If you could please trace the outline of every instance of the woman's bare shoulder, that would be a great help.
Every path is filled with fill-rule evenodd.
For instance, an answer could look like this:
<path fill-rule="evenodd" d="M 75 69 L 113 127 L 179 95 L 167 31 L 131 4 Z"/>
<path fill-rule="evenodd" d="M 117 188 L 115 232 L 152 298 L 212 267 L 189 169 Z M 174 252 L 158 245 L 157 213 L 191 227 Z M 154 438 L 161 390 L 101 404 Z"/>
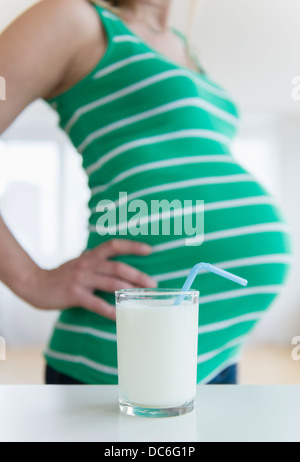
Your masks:
<path fill-rule="evenodd" d="M 43 0 L 43 2 L 50 4 L 49 6 L 53 11 L 58 28 L 61 32 L 63 41 L 73 46 L 73 53 L 68 65 L 66 68 L 61 81 L 58 86 L 53 88 L 46 96 L 46 98 L 52 98 L 61 93 L 67 90 L 87 75 L 96 65 L 101 59 L 105 52 L 106 44 L 106 36 L 101 22 L 99 16 L 94 7 L 88 0 Z"/>
<path fill-rule="evenodd" d="M 61 26 L 66 31 L 71 30 L 73 33 L 73 38 L 75 41 L 79 38 L 89 38 L 93 32 L 93 25 L 97 25 L 99 19 L 93 5 L 87 0 L 42 0 L 36 4 L 27 11 L 28 17 L 30 16 L 32 20 L 41 20 L 47 28 L 51 28 L 51 25 Z M 60 29 L 56 30 L 52 32 L 59 32 Z"/>
<path fill-rule="evenodd" d="M 79 80 L 101 57 L 101 53 L 105 51 L 105 36 L 95 9 L 87 0 L 42 0 L 30 8 L 5 29 L 0 35 L 0 64 L 1 74 L 6 79 L 8 96 L 5 115 L 1 114 L 4 110 L 0 109 L 0 132 L 2 132 L 26 106 L 38 98 L 50 95 L 72 85 L 73 81 Z"/>

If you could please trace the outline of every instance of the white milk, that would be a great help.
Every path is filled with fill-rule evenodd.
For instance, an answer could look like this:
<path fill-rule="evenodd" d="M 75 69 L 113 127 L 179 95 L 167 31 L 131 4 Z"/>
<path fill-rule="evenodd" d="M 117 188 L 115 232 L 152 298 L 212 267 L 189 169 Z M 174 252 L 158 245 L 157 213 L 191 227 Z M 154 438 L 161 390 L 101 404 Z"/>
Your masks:
<path fill-rule="evenodd" d="M 143 305 L 135 301 L 129 301 L 117 306 L 117 326 L 119 383 L 121 399 L 137 406 L 160 408 L 181 406 L 195 398 L 197 375 L 198 314 L 198 306 L 190 302 L 184 302 L 179 306 L 162 305 L 164 302 L 143 301 Z"/>

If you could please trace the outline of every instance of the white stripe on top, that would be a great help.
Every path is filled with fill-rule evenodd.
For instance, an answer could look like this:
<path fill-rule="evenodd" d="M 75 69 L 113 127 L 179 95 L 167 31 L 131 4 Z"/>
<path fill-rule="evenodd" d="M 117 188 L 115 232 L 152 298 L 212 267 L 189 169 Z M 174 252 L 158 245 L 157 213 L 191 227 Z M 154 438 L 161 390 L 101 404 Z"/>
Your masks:
<path fill-rule="evenodd" d="M 221 240 L 227 238 L 245 236 L 256 234 L 261 234 L 273 232 L 288 233 L 290 232 L 290 228 L 286 225 L 281 223 L 266 223 L 268 224 L 255 225 L 236 228 L 219 231 L 218 232 L 206 233 L 204 237 L 204 242 Z M 152 248 L 152 253 L 158 253 L 167 251 L 172 250 L 178 248 L 182 248 L 186 247 L 186 238 L 176 240 L 154 246 Z M 97 226 L 90 226 L 89 229 L 91 233 L 97 233 Z M 203 242 L 203 238 L 202 234 L 199 238 L 199 243 L 202 244 Z"/>
<path fill-rule="evenodd" d="M 250 174 L 246 174 L 242 174 L 226 175 L 201 178 L 198 178 L 170 183 L 160 185 L 143 189 L 123 197 L 115 201 L 111 207 L 108 204 L 107 209 L 108 210 L 119 207 L 125 204 L 134 199 L 136 199 L 151 195 L 157 193 L 199 186 L 209 185 L 224 184 L 247 182 L 253 182 L 253 178 Z M 97 212 L 97 207 L 90 210 L 93 212 Z"/>
<path fill-rule="evenodd" d="M 108 11 L 102 11 L 101 15 L 102 13 L 102 17 L 103 16 L 114 21 L 118 21 L 119 19 L 116 15 Z"/>
<path fill-rule="evenodd" d="M 246 267 L 261 265 L 266 264 L 292 264 L 293 260 L 292 256 L 284 254 L 276 254 L 272 255 L 265 255 L 254 257 L 250 257 L 239 259 L 226 261 L 226 262 L 215 263 L 215 265 L 222 269 L 228 269 Z M 160 282 L 165 281 L 169 281 L 184 278 L 188 276 L 190 272 L 191 268 L 182 270 L 170 272 L 156 275 L 154 277 L 156 281 Z M 199 273 L 203 274 L 207 273 L 207 271 L 202 271 Z"/>
<path fill-rule="evenodd" d="M 235 326 L 239 324 L 258 321 L 266 313 L 263 311 L 257 312 L 249 313 L 239 316 L 226 320 L 206 325 L 200 326 L 198 330 L 198 334 L 201 335 L 209 333 L 214 332 L 225 330 Z"/>
<path fill-rule="evenodd" d="M 77 148 L 79 152 L 83 153 L 88 146 L 94 141 L 99 139 L 103 136 L 107 134 L 130 125 L 136 123 L 146 120 L 150 118 L 170 112 L 178 109 L 187 108 L 196 108 L 210 112 L 210 109 L 218 111 L 216 108 L 205 101 L 199 98 L 185 98 L 163 105 L 151 110 L 140 113 L 112 123 L 92 133 L 88 136 L 85 139 Z M 237 126 L 238 120 L 237 118 L 236 121 L 233 125 Z"/>
<path fill-rule="evenodd" d="M 117 375 L 118 373 L 117 368 L 107 366 L 94 361 L 90 360 L 85 357 L 81 356 L 75 356 L 75 355 L 60 353 L 49 349 L 45 352 L 47 356 L 56 360 L 64 361 L 77 364 L 82 364 L 89 368 L 93 369 L 99 372 L 112 375 Z"/>
<path fill-rule="evenodd" d="M 99 99 L 77 109 L 71 118 L 65 126 L 65 130 L 69 133 L 81 116 L 95 109 L 103 106 L 107 104 L 134 93 L 140 90 L 148 87 L 155 84 L 171 78 L 186 75 L 186 71 L 174 70 L 163 72 L 139 81 L 129 86 L 105 96 Z"/>
<path fill-rule="evenodd" d="M 226 320 L 205 325 L 198 327 L 198 335 L 201 335 L 213 332 L 221 331 L 237 325 L 249 322 L 253 322 L 259 320 L 264 314 L 264 310 L 259 312 L 254 312 L 231 318 Z M 84 327 L 58 322 L 55 327 L 56 329 L 68 332 L 77 333 L 83 335 L 89 335 L 96 338 L 100 338 L 108 341 L 117 342 L 117 335 L 105 332 L 94 328 L 88 327 Z"/>
<path fill-rule="evenodd" d="M 69 354 L 61 353 L 49 349 L 45 352 L 47 356 L 56 360 L 68 362 L 77 364 L 81 364 L 91 369 L 104 373 L 112 375 L 118 375 L 118 369 L 113 367 L 106 366 L 104 365 L 88 359 L 88 358 L 81 356 L 77 356 Z M 244 336 L 233 340 L 225 345 L 223 347 L 208 353 L 198 356 L 197 360 L 198 364 L 206 362 L 211 359 L 225 351 L 241 344 L 248 337 Z"/>
<path fill-rule="evenodd" d="M 274 223 L 269 223 L 261 224 L 229 229 L 205 234 L 205 242 L 214 241 L 223 239 L 227 238 L 245 236 L 253 234 L 259 234 L 273 232 L 279 232 L 290 233 L 290 228 L 285 224 L 276 222 Z M 176 240 L 154 246 L 152 248 L 152 252 L 155 253 L 163 252 L 177 248 L 181 248 L 186 247 L 186 239 L 184 238 L 182 239 Z M 203 241 L 203 236 L 199 236 L 199 240 L 201 244 Z"/>
<path fill-rule="evenodd" d="M 283 285 L 270 285 L 268 286 L 259 286 L 248 288 L 237 289 L 230 291 L 228 291 L 211 295 L 205 296 L 200 297 L 200 305 L 212 303 L 226 300 L 230 300 L 247 296 L 256 295 L 261 295 L 278 294 L 283 290 Z"/>
<path fill-rule="evenodd" d="M 151 52 L 147 52 L 149 53 L 141 53 L 119 61 L 113 64 L 108 66 L 96 73 L 93 77 L 93 79 L 99 79 L 114 72 L 127 66 L 133 63 L 139 62 L 145 60 L 155 59 L 157 58 L 155 54 Z"/>
<path fill-rule="evenodd" d="M 180 77 L 187 77 L 191 78 L 188 71 L 183 69 L 176 69 L 174 70 L 169 70 L 155 75 L 139 81 L 131 85 L 83 106 L 77 109 L 71 118 L 67 123 L 64 128 L 69 133 L 80 117 L 89 112 L 126 96 L 130 95 L 157 83 L 165 81 L 169 79 Z M 205 100 L 203 100 L 199 97 L 198 99 L 203 103 L 205 109 L 218 117 L 235 126 L 238 124 L 238 119 L 226 111 Z"/>
<path fill-rule="evenodd" d="M 255 321 L 261 318 L 264 313 L 263 311 L 257 312 L 249 313 L 222 321 L 210 324 L 204 325 L 199 327 L 198 332 L 199 335 L 218 331 L 225 330 L 236 325 L 248 322 Z M 97 329 L 89 327 L 83 327 L 59 322 L 56 324 L 55 329 L 85 335 L 89 335 L 93 337 L 100 338 L 108 341 L 117 342 L 117 335 L 113 334 Z"/>
<path fill-rule="evenodd" d="M 68 332 L 84 334 L 89 335 L 106 340 L 111 341 L 116 341 L 117 339 L 116 334 L 114 334 L 100 330 L 88 327 L 72 325 L 60 322 L 59 322 L 55 325 L 55 329 L 66 331 Z"/>
<path fill-rule="evenodd" d="M 102 69 L 93 76 L 93 79 L 99 79 L 116 71 L 120 69 L 123 69 L 133 63 L 154 59 L 169 63 L 176 67 L 176 69 L 183 68 L 169 60 L 168 58 L 153 51 L 148 52 L 143 52 L 125 59 L 119 61 Z M 190 77 L 198 87 L 199 86 L 214 95 L 219 97 L 224 100 L 231 102 L 233 102 L 229 94 L 223 90 L 217 87 L 210 84 L 202 79 L 201 75 L 191 70 L 186 69 L 187 72 L 190 72 Z"/>
<path fill-rule="evenodd" d="M 242 343 L 249 337 L 245 335 L 236 338 L 227 343 L 221 347 L 217 349 L 204 354 L 198 356 L 198 364 L 201 364 L 206 362 L 212 359 L 227 350 L 238 346 L 242 344 Z"/>
<path fill-rule="evenodd" d="M 253 197 L 249 197 L 237 199 L 222 201 L 211 203 L 205 203 L 205 212 L 208 212 L 218 210 L 224 210 L 224 209 L 240 207 L 258 205 L 275 205 L 275 201 L 273 197 L 265 196 L 257 196 Z"/>
<path fill-rule="evenodd" d="M 105 164 L 119 155 L 140 147 L 149 146 L 151 145 L 179 139 L 187 139 L 185 138 L 194 139 L 204 139 L 219 142 L 227 147 L 231 143 L 231 139 L 220 133 L 209 130 L 190 129 L 188 130 L 182 130 L 155 136 L 137 139 L 119 146 L 105 154 L 96 162 L 86 168 L 86 173 L 89 175 L 99 170 Z"/>
<path fill-rule="evenodd" d="M 137 174 L 144 172 L 157 170 L 163 168 L 171 167 L 181 165 L 197 164 L 208 163 L 235 163 L 235 159 L 231 156 L 223 155 L 204 155 L 200 156 L 195 156 L 179 158 L 170 159 L 163 161 L 152 162 L 135 167 L 123 172 L 115 177 L 108 183 L 91 189 L 92 196 L 94 195 L 107 190 L 107 189 L 116 184 Z"/>
<path fill-rule="evenodd" d="M 128 35 L 119 35 L 121 36 L 116 36 L 112 39 L 114 43 L 123 43 L 130 42 L 137 43 L 141 43 L 141 39 L 136 36 Z"/>

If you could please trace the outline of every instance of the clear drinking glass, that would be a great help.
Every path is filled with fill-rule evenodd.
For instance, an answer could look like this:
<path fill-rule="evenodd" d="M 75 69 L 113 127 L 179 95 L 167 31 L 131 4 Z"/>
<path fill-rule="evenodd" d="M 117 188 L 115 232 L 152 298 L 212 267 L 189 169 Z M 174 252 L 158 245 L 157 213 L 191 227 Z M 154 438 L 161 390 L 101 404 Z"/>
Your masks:
<path fill-rule="evenodd" d="M 116 291 L 117 329 L 119 392 L 120 408 L 123 413 L 130 415 L 157 417 L 166 417 L 184 414 L 193 410 L 195 405 L 197 371 L 199 292 L 193 290 L 185 292 L 179 290 L 135 289 Z M 177 305 L 178 297 L 184 295 L 184 299 Z"/>

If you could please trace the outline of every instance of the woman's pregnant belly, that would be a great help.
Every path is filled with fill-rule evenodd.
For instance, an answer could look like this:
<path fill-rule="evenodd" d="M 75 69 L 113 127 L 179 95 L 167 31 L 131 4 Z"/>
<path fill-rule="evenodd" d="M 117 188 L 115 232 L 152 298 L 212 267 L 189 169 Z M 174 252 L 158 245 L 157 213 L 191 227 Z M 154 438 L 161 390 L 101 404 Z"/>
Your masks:
<path fill-rule="evenodd" d="M 210 156 L 211 160 L 200 163 L 188 163 L 174 167 L 140 172 L 113 184 L 100 194 L 93 194 L 90 202 L 91 210 L 89 248 L 93 248 L 110 239 L 115 238 L 131 239 L 145 242 L 153 246 L 153 253 L 149 257 L 123 256 L 117 259 L 131 265 L 155 277 L 161 287 L 180 287 L 192 266 L 201 261 L 206 261 L 237 272 L 241 276 L 249 279 L 249 287 L 274 283 L 278 284 L 282 282 L 283 275 L 272 281 L 272 265 L 281 266 L 284 274 L 289 258 L 290 249 L 288 231 L 274 200 L 256 180 L 230 156 L 222 156 Z M 167 218 L 160 220 L 160 233 L 153 235 L 150 220 L 154 201 L 164 201 L 170 204 L 174 201 L 181 202 L 183 209 L 186 201 L 196 207 L 197 201 L 204 201 L 204 242 L 198 246 L 188 246 L 185 241 L 188 236 L 184 234 L 184 217 L 183 219 L 183 235 L 174 235 L 174 218 L 170 220 L 170 233 L 164 234 L 163 227 Z M 127 206 L 118 201 L 120 192 L 127 194 L 128 204 L 135 200 L 142 200 L 148 212 L 149 226 L 144 234 L 132 235 L 130 226 L 124 233 L 126 227 L 123 222 L 123 236 L 100 236 L 97 232 L 97 224 L 101 214 L 92 212 L 103 198 L 116 202 L 116 216 L 118 221 L 120 208 Z M 202 296 L 226 290 L 237 289 L 230 283 L 210 275 L 203 275 L 195 282 L 195 288 L 201 289 Z M 106 294 L 100 295 L 112 301 L 113 297 Z M 195 227 L 196 219 L 194 211 L 193 221 Z M 127 223 L 133 215 L 129 213 Z"/>
<path fill-rule="evenodd" d="M 274 200 L 254 178 L 230 157 L 226 158 L 227 162 L 215 162 L 198 165 L 184 165 L 172 173 L 169 168 L 167 176 L 163 170 L 154 173 L 149 171 L 141 177 L 133 178 L 109 190 L 111 200 L 115 201 L 120 191 L 127 192 L 129 197 L 141 199 L 150 207 L 152 200 L 192 200 L 194 205 L 197 200 L 204 200 L 204 242 L 198 246 L 187 246 L 184 241 L 186 236 L 166 235 L 129 235 L 120 237 L 143 241 L 153 246 L 153 252 L 149 257 L 123 256 L 117 259 L 135 267 L 155 278 L 161 288 L 181 288 L 191 268 L 201 261 L 209 262 L 237 274 L 249 281 L 248 288 L 241 288 L 233 283 L 209 273 L 203 273 L 196 278 L 193 288 L 200 291 L 198 363 L 198 382 L 210 374 L 217 364 L 226 364 L 226 361 L 236 357 L 236 353 L 247 335 L 281 291 L 290 263 L 290 246 L 288 229 Z M 97 233 L 91 232 L 88 247 L 93 248 L 112 236 L 100 237 Z M 113 304 L 114 294 L 98 293 Z M 96 226 L 96 216 L 91 215 L 91 225 Z M 109 328 L 107 320 L 101 319 L 100 324 Z M 195 181 L 192 185 L 188 181 Z"/>

